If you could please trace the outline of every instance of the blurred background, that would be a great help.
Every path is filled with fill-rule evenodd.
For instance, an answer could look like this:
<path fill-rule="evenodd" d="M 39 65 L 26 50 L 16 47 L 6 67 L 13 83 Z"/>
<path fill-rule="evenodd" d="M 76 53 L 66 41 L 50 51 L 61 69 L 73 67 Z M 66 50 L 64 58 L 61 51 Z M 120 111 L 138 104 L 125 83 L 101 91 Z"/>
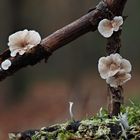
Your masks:
<path fill-rule="evenodd" d="M 105 81 L 100 78 L 97 69 L 97 62 L 100 57 L 105 55 L 105 46 L 106 40 L 97 32 L 90 32 L 55 52 L 50 58 L 47 63 L 42 62 L 32 67 L 28 67 L 21 70 L 12 76 L 1 82 L 0 83 L 0 140 L 7 140 L 7 132 L 22 131 L 28 129 L 40 128 L 46 126 L 59 122 L 60 123 L 70 119 L 68 110 L 70 101 L 74 102 L 74 114 L 76 119 L 79 120 L 86 117 L 95 115 L 98 110 L 102 107 L 106 108 L 107 96 L 107 89 Z M 33 29 L 39 32 L 43 38 L 52 33 L 56 30 L 66 25 L 87 13 L 88 9 L 95 6 L 99 1 L 95 0 L 10 0 L 0 0 L 0 52 L 7 48 L 7 44 L 8 36 L 14 32 L 25 29 Z M 129 0 L 125 9 L 124 15 L 129 15 L 124 25 L 122 37 L 122 41 L 123 47 L 121 51 L 122 56 L 130 60 L 133 65 L 132 80 L 127 83 L 124 87 L 125 104 L 130 104 L 129 99 L 130 99 L 137 104 L 140 100 L 140 85 L 139 87 L 140 79 L 140 40 L 139 36 L 140 30 L 140 19 L 138 13 L 140 13 L 140 1 L 138 0 L 133 1 Z"/>

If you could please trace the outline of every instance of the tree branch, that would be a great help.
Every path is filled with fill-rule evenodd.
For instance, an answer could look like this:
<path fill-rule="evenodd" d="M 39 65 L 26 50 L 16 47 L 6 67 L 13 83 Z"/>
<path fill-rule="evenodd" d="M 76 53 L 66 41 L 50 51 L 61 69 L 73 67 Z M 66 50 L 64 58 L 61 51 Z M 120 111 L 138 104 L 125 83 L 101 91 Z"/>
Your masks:
<path fill-rule="evenodd" d="M 115 116 L 113 115 L 117 116 L 120 112 L 120 108 L 124 101 L 122 100 L 124 100 L 123 95 L 123 88 L 121 86 L 117 88 L 113 88 L 109 86 L 108 87 L 108 108 L 110 116 Z M 106 51 L 108 55 L 112 54 L 113 53 L 120 53 L 120 49 L 122 44 L 121 43 L 121 34 L 122 30 L 119 30 L 119 31 L 113 34 L 107 41 Z M 127 0 L 118 1 L 112 0 L 106 0 L 110 6 L 111 13 L 112 12 L 114 13 L 112 14 L 118 15 L 122 15 L 123 10 L 125 5 L 127 1 Z M 121 7 L 118 7 L 117 4 L 122 5 Z"/>
<path fill-rule="evenodd" d="M 44 39 L 43 39 L 39 45 L 30 50 L 22 56 L 18 55 L 15 57 L 10 57 L 10 52 L 11 51 L 7 50 L 0 54 L 0 63 L 7 58 L 11 60 L 12 64 L 12 65 L 7 71 L 1 70 L 0 73 L 0 81 L 4 80 L 7 77 L 13 74 L 22 68 L 27 66 L 30 65 L 34 65 L 39 62 L 43 59 L 47 60 L 52 53 L 56 50 L 67 44 L 81 36 L 86 33 L 91 31 L 95 31 L 97 28 L 99 21 L 104 18 L 109 14 L 108 9 L 110 9 L 115 15 L 121 13 L 125 3 L 128 0 L 103 0 L 96 6 L 95 10 L 92 11 L 88 13 L 82 17 L 68 25 L 60 29 Z"/>
<path fill-rule="evenodd" d="M 108 4 L 109 10 L 111 10 L 112 13 L 117 16 L 122 15 L 122 13 L 124 9 L 125 5 L 127 1 L 128 0 L 103 0 Z"/>

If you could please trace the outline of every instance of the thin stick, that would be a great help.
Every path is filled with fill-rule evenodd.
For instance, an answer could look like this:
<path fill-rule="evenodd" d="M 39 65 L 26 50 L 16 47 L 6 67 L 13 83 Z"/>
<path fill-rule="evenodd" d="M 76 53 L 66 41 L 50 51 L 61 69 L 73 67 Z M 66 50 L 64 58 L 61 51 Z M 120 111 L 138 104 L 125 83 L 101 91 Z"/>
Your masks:
<path fill-rule="evenodd" d="M 108 87 L 108 109 L 110 116 L 117 116 L 120 112 L 120 108 L 124 101 L 123 92 L 123 88 L 121 86 L 117 88 L 113 88 L 109 86 Z M 112 54 L 113 53 L 120 53 L 121 43 L 121 30 L 119 30 L 119 31 L 113 34 L 114 35 L 110 37 L 107 41 L 106 51 L 108 55 Z M 109 10 L 111 10 L 111 11 L 114 15 L 118 15 L 121 16 L 125 5 L 127 1 L 127 0 L 118 1 L 112 0 L 106 0 L 106 1 L 110 6 Z M 121 4 L 122 6 L 120 7 L 116 6 L 117 4 Z"/>

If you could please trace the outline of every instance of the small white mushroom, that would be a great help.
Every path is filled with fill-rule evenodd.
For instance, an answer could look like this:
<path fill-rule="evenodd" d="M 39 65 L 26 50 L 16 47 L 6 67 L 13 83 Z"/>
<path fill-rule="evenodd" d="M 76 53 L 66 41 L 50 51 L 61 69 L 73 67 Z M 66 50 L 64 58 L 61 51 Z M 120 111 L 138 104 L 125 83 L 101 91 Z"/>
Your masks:
<path fill-rule="evenodd" d="M 124 59 L 120 56 L 121 55 L 117 53 L 115 54 L 111 54 L 111 55 L 106 57 L 102 57 L 99 59 L 98 66 L 98 70 L 102 79 L 106 79 L 113 76 L 121 70 L 124 70 L 124 72 L 129 73 L 131 71 L 132 67 L 129 61 L 125 59 Z"/>
<path fill-rule="evenodd" d="M 107 38 L 111 37 L 114 31 L 115 31 L 115 32 L 119 30 L 120 27 L 123 23 L 123 18 L 121 16 L 117 16 L 113 18 L 113 20 L 104 19 L 100 21 L 98 26 L 98 30 L 103 37 Z"/>
<path fill-rule="evenodd" d="M 22 55 L 27 51 L 40 43 L 41 39 L 41 38 L 38 32 L 37 32 L 33 30 L 28 31 L 26 28 L 25 30 L 21 31 L 19 31 L 9 36 L 9 41 L 8 43 L 9 49 L 11 52 L 11 56 L 14 57 L 18 54 L 17 53 L 20 55 Z"/>
<path fill-rule="evenodd" d="M 132 69 L 131 63 L 127 60 L 123 58 L 118 54 L 116 53 L 117 54 L 112 54 L 106 57 L 102 57 L 99 59 L 98 66 L 98 70 L 102 79 L 106 79 L 107 84 L 108 84 L 112 87 L 117 87 L 122 85 L 127 82 L 127 81 L 131 79 L 131 75 L 130 73 Z"/>
<path fill-rule="evenodd" d="M 8 70 L 12 63 L 11 62 L 9 59 L 4 60 L 1 64 L 1 68 L 4 70 Z"/>
<path fill-rule="evenodd" d="M 73 107 L 73 102 L 69 102 L 69 111 L 71 119 L 74 120 L 74 117 L 72 109 Z"/>

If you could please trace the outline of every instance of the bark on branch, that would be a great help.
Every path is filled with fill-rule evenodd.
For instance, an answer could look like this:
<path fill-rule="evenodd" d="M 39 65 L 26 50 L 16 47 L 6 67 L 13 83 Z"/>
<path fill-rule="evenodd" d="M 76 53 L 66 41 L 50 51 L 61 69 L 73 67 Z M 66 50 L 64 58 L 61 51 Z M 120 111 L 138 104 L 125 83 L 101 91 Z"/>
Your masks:
<path fill-rule="evenodd" d="M 120 112 L 120 108 L 124 101 L 122 100 L 124 100 L 123 93 L 123 88 L 121 86 L 117 88 L 113 88 L 109 86 L 108 87 L 108 109 L 110 116 L 117 116 Z M 119 31 L 113 34 L 107 41 L 106 51 L 108 55 L 112 54 L 113 53 L 120 53 L 121 43 L 121 30 L 119 30 Z M 122 15 L 123 10 L 125 5 L 127 1 L 127 0 L 118 1 L 112 0 L 106 0 L 110 6 L 110 9 L 114 16 L 115 15 Z M 122 5 L 121 7 L 118 7 L 117 4 Z"/>
<path fill-rule="evenodd" d="M 7 71 L 1 70 L 0 73 L 0 81 L 4 80 L 7 77 L 13 74 L 19 70 L 29 65 L 34 65 L 39 62 L 43 59 L 47 60 L 52 53 L 56 50 L 67 44 L 81 36 L 86 33 L 91 31 L 95 31 L 97 28 L 99 21 L 104 18 L 107 17 L 110 12 L 110 11 L 115 15 L 121 15 L 125 4 L 127 0 L 103 0 L 96 6 L 95 10 L 92 11 L 88 13 L 82 17 L 68 25 L 60 29 L 49 36 L 42 40 L 40 44 L 32 49 L 28 52 L 22 56 L 19 56 L 19 55 L 15 57 L 14 58 L 10 57 L 10 52 L 8 49 L 4 51 L 4 52 L 0 54 L 0 63 L 7 58 L 11 60 L 12 64 L 12 65 Z"/>

